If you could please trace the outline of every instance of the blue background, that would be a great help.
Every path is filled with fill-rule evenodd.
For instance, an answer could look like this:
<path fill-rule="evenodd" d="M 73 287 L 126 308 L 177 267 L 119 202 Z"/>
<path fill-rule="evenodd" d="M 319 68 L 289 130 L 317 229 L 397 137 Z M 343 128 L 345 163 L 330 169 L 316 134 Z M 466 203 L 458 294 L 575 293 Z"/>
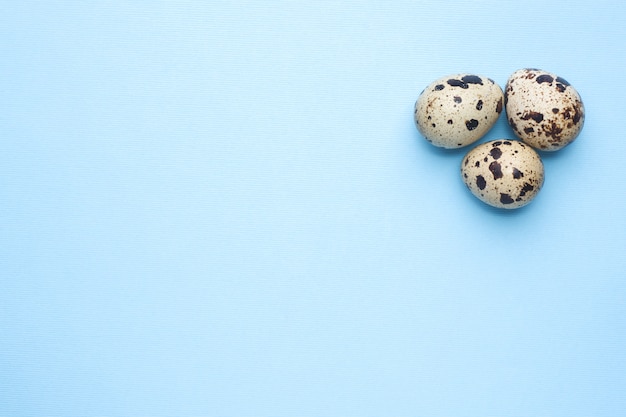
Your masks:
<path fill-rule="evenodd" d="M 623 1 L 463 1 L 200 1 L 3 1 L 0 17 L 0 416 L 477 416 L 625 416 L 626 410 L 626 197 L 624 114 L 626 7 Z M 545 154 L 546 183 L 533 204 L 511 213 L 492 209 L 470 196 L 457 170 L 465 151 L 439 151 L 420 137 L 412 122 L 413 105 L 420 91 L 435 78 L 462 71 L 487 75 L 503 86 L 510 73 L 522 67 L 539 67 L 564 77 L 580 92 L 586 107 L 586 125 L 576 142 L 559 153 Z M 513 136 L 503 116 L 482 141 Z"/>

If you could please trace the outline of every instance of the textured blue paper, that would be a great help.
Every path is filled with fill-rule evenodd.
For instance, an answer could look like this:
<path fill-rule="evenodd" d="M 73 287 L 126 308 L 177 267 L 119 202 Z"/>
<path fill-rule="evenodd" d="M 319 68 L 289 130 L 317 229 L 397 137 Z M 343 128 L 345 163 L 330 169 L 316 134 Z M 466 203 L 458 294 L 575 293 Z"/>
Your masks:
<path fill-rule="evenodd" d="M 623 417 L 626 409 L 626 205 L 624 103 L 626 8 L 623 2 L 467 1 L 196 1 L 3 1 L 0 21 L 0 416 L 244 416 Z M 522 67 L 539 67 L 565 77 L 583 96 L 587 119 L 578 141 L 559 153 L 544 155 L 546 184 L 533 204 L 513 212 L 497 211 L 477 201 L 465 188 L 457 171 L 465 151 L 438 151 L 419 136 L 411 116 L 419 92 L 437 77 L 463 71 L 487 75 L 503 86 L 509 74 Z M 482 141 L 513 136 L 503 116 Z"/>

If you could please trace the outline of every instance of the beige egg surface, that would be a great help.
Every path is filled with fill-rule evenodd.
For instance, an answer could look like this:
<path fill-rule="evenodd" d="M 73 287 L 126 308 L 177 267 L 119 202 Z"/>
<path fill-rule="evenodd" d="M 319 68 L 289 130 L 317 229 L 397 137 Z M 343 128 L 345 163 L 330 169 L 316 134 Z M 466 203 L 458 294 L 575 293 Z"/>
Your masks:
<path fill-rule="evenodd" d="M 479 75 L 462 73 L 446 76 L 434 81 L 425 88 L 416 101 L 414 111 L 414 120 L 417 128 L 427 141 L 435 146 L 450 149 L 460 148 L 472 144 L 481 138 L 492 128 L 503 109 L 504 92 L 492 79 Z"/>
<path fill-rule="evenodd" d="M 464 183 L 474 196 L 490 206 L 506 209 L 515 209 L 525 206 L 533 200 L 542 188 L 544 181 L 544 167 L 539 155 L 532 147 L 517 140 L 501 139 L 483 143 L 470 150 L 462 160 L 461 165 L 461 176 Z"/>
<path fill-rule="evenodd" d="M 545 151 L 553 151 L 560 150 L 574 141 L 580 133 L 583 127 L 585 115 L 584 105 L 580 96 L 574 87 L 563 78 L 549 72 L 532 68 L 516 70 L 508 79 L 505 89 L 505 106 L 508 123 L 521 140 L 537 149 Z"/>

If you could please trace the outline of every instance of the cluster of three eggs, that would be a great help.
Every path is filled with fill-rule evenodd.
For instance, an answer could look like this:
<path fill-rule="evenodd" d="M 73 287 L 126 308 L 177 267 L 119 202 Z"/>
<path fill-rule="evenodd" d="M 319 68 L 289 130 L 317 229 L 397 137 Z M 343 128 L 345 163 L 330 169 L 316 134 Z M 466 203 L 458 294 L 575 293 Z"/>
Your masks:
<path fill-rule="evenodd" d="M 490 78 L 469 74 L 458 74 L 438 79 L 425 88 L 416 102 L 414 117 L 417 128 L 426 139 L 435 146 L 450 149 L 465 147 L 476 142 L 490 130 L 504 109 L 509 124 L 519 140 L 504 139 L 491 141 L 478 145 L 468 152 L 461 162 L 461 176 L 471 193 L 484 202 L 495 207 L 512 209 L 527 205 L 537 194 L 544 183 L 544 169 L 540 156 L 533 148 L 543 151 L 556 151 L 568 145 L 579 135 L 584 123 L 584 108 L 579 94 L 566 80 L 551 73 L 536 69 L 523 69 L 515 72 L 509 77 L 504 91 Z"/>

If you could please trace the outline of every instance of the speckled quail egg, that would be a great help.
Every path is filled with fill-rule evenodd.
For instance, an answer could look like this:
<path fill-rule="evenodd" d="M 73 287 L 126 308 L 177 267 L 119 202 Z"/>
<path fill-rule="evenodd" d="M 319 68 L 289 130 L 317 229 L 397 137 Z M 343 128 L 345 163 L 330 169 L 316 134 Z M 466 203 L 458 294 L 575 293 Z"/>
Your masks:
<path fill-rule="evenodd" d="M 520 139 L 533 147 L 546 151 L 555 151 L 561 149 L 574 141 L 579 134 L 584 124 L 584 107 L 579 93 L 564 79 L 552 73 L 537 69 L 522 69 L 513 73 L 508 80 L 505 89 L 505 104 L 507 117 L 509 124 Z"/>
<path fill-rule="evenodd" d="M 495 123 L 502 110 L 504 96 L 501 88 L 492 80 L 487 77 L 469 74 L 454 74 L 437 80 L 428 85 L 420 95 L 415 103 L 414 118 L 418 130 L 429 142 L 436 146 L 450 149 L 463 147 L 475 142 L 486 134 Z"/>
<path fill-rule="evenodd" d="M 464 182 L 473 195 L 482 201 L 492 206 L 507 209 L 513 209 L 521 207 L 533 200 L 540 190 L 544 182 L 544 167 L 539 155 L 532 147 L 516 140 L 501 139 L 483 143 L 470 150 L 463 159 L 461 165 L 461 175 Z"/>

